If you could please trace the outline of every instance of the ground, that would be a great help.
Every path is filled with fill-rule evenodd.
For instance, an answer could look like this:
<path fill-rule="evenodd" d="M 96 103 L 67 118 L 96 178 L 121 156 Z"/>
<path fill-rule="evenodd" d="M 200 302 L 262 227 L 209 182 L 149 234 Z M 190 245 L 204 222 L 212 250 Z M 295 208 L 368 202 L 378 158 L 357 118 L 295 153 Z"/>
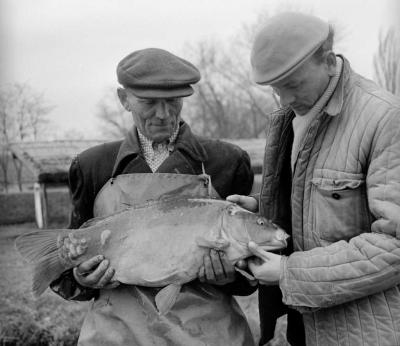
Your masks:
<path fill-rule="evenodd" d="M 33 345 L 58 345 L 71 346 L 76 344 L 78 334 L 85 313 L 88 307 L 88 303 L 80 302 L 67 302 L 48 290 L 37 300 L 32 297 L 30 289 L 31 281 L 31 274 L 30 267 L 25 264 L 14 248 L 14 239 L 20 234 L 36 229 L 35 224 L 21 224 L 23 225 L 0 226 L 0 324 L 0 345 Z M 251 296 L 238 298 L 239 303 L 244 311 L 256 340 L 259 338 L 257 294 Z M 288 345 L 283 336 L 285 328 L 285 321 L 283 317 L 278 324 L 276 338 L 269 343 L 270 346 L 284 346 Z M 55 228 L 56 224 L 51 226 Z"/>

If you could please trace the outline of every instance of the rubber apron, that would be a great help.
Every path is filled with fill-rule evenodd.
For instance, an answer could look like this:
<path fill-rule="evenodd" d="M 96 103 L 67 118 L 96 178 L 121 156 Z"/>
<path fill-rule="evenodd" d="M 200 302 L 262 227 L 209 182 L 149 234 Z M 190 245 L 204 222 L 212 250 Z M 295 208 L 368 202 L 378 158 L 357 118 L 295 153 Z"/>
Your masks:
<path fill-rule="evenodd" d="M 180 294 L 174 306 L 165 316 L 160 316 L 155 307 L 154 297 L 160 289 L 139 286 L 125 285 L 121 284 L 118 288 L 110 290 L 100 290 L 99 298 L 94 301 L 83 323 L 78 345 L 134 345 L 143 346 L 154 345 L 193 346 L 202 345 L 245 346 L 254 345 L 253 339 L 245 317 L 234 298 L 226 295 L 211 285 L 203 284 L 196 280 L 183 286 Z M 111 179 L 106 183 L 97 196 L 94 206 L 94 216 L 103 216 L 111 214 L 132 204 L 150 199 L 154 199 L 166 194 L 202 197 L 219 197 L 212 185 L 209 176 L 205 174 L 199 176 L 182 174 L 156 173 L 141 173 L 139 174 L 124 174 Z"/>

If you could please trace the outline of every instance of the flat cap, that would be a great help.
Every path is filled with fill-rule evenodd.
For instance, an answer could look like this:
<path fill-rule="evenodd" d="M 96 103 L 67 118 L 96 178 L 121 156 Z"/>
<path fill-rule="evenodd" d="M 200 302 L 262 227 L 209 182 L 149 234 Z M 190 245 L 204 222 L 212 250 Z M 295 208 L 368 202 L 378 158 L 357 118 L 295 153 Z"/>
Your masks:
<path fill-rule="evenodd" d="M 200 73 L 196 67 L 191 63 L 164 50 L 156 48 L 148 48 L 131 53 L 120 61 L 117 67 L 117 75 L 119 83 L 123 86 L 130 89 L 135 96 L 142 98 L 165 98 L 184 97 L 193 94 L 193 90 L 190 84 L 194 84 L 200 80 Z"/>
<path fill-rule="evenodd" d="M 327 38 L 329 33 L 329 24 L 314 16 L 304 14 L 295 12 L 282 13 L 271 18 L 256 36 L 252 49 L 251 56 L 252 73 L 254 81 L 259 84 L 272 84 L 286 77 L 293 72 L 315 52 Z"/>

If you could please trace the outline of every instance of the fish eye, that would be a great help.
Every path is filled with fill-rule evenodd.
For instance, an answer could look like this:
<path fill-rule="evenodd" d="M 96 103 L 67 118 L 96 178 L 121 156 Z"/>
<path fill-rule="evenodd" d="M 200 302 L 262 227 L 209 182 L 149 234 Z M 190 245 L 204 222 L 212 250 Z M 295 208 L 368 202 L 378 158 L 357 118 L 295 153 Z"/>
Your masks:
<path fill-rule="evenodd" d="M 264 225 L 265 223 L 263 219 L 259 218 L 258 220 L 257 218 L 257 224 L 260 225 Z"/>

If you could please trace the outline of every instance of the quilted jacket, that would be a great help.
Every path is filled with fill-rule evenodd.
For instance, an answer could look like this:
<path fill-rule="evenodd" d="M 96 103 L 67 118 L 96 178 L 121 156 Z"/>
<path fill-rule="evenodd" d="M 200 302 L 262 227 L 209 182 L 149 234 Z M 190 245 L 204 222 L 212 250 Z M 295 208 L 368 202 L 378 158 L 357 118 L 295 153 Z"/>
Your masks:
<path fill-rule="evenodd" d="M 294 252 L 281 260 L 281 277 L 279 282 L 283 303 L 300 311 L 303 317 L 307 345 L 354 345 L 389 346 L 400 345 L 400 101 L 368 80 L 352 71 L 346 59 L 338 85 L 325 110 L 314 119 L 302 142 L 291 179 L 283 179 L 288 175 L 291 143 L 290 134 L 293 112 L 288 109 L 281 109 L 271 115 L 267 130 L 267 138 L 262 186 L 260 196 L 260 211 L 276 222 L 291 229 Z"/>

